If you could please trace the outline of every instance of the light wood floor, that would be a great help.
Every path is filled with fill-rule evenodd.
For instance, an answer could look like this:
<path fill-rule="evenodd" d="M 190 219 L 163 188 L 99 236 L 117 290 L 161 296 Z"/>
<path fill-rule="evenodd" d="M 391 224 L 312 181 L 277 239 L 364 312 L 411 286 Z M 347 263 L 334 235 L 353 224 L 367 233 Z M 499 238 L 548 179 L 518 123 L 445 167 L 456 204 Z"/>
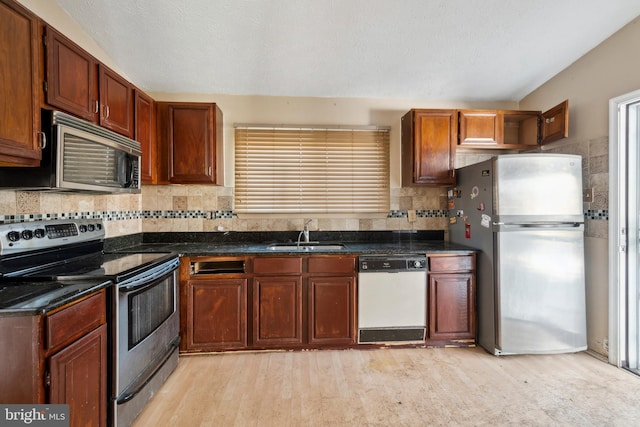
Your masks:
<path fill-rule="evenodd" d="M 227 353 L 181 357 L 178 367 L 135 422 L 134 427 L 164 426 L 472 426 L 640 426 L 640 377 L 612 366 L 585 353 L 553 355 L 494 357 L 479 348 L 397 349 L 364 350 L 238 353 Z"/>

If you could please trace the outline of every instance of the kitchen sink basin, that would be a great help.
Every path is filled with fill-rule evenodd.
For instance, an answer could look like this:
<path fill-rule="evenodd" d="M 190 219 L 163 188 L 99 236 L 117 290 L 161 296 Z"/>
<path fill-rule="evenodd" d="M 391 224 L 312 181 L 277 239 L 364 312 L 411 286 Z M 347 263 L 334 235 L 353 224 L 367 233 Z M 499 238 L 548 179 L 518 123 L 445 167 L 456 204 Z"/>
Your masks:
<path fill-rule="evenodd" d="M 338 251 L 344 249 L 344 245 L 335 243 L 305 242 L 301 242 L 299 245 L 294 243 L 273 243 L 268 245 L 268 249 L 275 251 L 311 251 L 309 252 L 318 251 Z"/>

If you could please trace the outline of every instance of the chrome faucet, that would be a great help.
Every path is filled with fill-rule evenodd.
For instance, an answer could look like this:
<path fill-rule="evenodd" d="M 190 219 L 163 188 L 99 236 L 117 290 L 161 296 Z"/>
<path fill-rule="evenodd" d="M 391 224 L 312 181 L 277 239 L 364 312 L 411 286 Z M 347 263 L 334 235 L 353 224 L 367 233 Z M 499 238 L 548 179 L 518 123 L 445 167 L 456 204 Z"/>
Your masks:
<path fill-rule="evenodd" d="M 308 224 L 309 224 L 313 221 L 310 219 L 304 223 L 303 234 L 304 238 L 304 242 L 308 243 L 310 240 L 309 235 L 309 231 Z"/>
<path fill-rule="evenodd" d="M 298 248 L 299 247 L 302 236 L 304 236 L 304 243 L 308 243 L 310 242 L 308 224 L 312 222 L 312 219 L 308 219 L 310 220 L 305 221 L 303 229 L 299 234 L 297 244 Z"/>

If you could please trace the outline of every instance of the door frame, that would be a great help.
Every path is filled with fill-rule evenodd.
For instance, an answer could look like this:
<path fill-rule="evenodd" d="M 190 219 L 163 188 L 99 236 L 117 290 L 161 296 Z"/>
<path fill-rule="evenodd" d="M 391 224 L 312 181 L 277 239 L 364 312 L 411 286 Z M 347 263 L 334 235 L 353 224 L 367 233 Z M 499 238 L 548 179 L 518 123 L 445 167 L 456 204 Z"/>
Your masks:
<path fill-rule="evenodd" d="M 636 195 L 638 188 L 633 194 L 629 193 L 630 183 L 638 183 L 638 150 L 635 144 L 629 144 L 627 109 L 628 105 L 640 102 L 640 89 L 611 99 L 609 103 L 609 252 L 609 333 L 608 357 L 609 363 L 626 368 L 628 348 L 632 346 L 637 347 L 636 337 L 628 337 L 628 325 L 626 319 L 628 315 L 627 290 L 637 294 L 638 248 L 638 230 L 639 226 L 637 216 L 628 219 L 628 203 L 638 207 L 638 201 Z M 636 313 L 632 313 L 632 321 L 637 325 Z M 633 162 L 630 166 L 629 161 Z"/>

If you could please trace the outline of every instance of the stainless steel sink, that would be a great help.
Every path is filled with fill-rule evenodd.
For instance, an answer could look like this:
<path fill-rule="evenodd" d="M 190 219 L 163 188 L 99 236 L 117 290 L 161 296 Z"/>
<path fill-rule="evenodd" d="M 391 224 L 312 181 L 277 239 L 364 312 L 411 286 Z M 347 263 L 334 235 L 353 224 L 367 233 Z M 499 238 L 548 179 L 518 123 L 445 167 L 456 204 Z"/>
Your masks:
<path fill-rule="evenodd" d="M 299 245 L 294 243 L 274 243 L 267 246 L 269 250 L 276 251 L 335 251 L 344 250 L 344 244 L 329 243 L 311 242 L 309 243 L 305 242 L 301 242 Z"/>

